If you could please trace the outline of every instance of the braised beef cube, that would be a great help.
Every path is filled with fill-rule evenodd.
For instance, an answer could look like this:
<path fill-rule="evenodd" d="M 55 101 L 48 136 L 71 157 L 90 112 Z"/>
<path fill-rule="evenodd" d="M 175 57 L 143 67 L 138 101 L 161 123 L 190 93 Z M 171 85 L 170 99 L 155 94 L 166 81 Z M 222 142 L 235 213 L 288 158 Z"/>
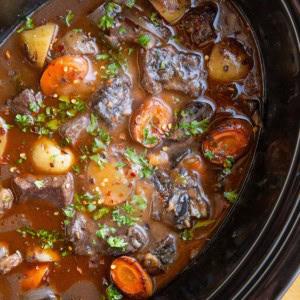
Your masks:
<path fill-rule="evenodd" d="M 186 141 L 189 137 L 199 135 L 206 131 L 210 120 L 213 116 L 214 112 L 212 108 L 208 103 L 197 101 L 193 101 L 188 103 L 183 107 L 178 115 L 177 124 L 174 131 L 171 133 L 170 138 L 177 141 L 182 142 Z"/>
<path fill-rule="evenodd" d="M 169 266 L 174 262 L 176 255 L 176 243 L 175 239 L 173 235 L 168 235 L 168 236 L 159 242 L 152 248 L 151 252 L 146 254 L 143 258 L 142 263 L 143 267 L 145 268 L 147 272 L 153 275 L 156 275 L 164 271 L 166 271 Z"/>
<path fill-rule="evenodd" d="M 81 138 L 87 133 L 87 129 L 91 121 L 90 116 L 90 114 L 85 114 L 78 116 L 62 124 L 59 129 L 59 132 L 63 138 L 66 138 L 70 140 L 70 144 L 74 146 L 76 145 L 80 138 Z"/>
<path fill-rule="evenodd" d="M 89 55 L 87 54 L 96 55 L 99 51 L 98 47 L 95 40 L 95 39 L 81 32 L 68 31 L 68 32 L 55 43 L 53 49 L 54 47 L 53 57 L 56 58 L 60 56 L 67 55 Z"/>
<path fill-rule="evenodd" d="M 6 256 L 0 259 L 0 274 L 4 275 L 8 273 L 13 269 L 22 263 L 23 259 L 21 254 L 18 250 L 16 253 L 8 256 Z"/>
<path fill-rule="evenodd" d="M 216 37 L 215 29 L 213 24 L 217 14 L 216 8 L 210 5 L 206 5 L 208 6 L 192 8 L 187 14 L 181 23 L 180 26 L 184 28 L 185 33 L 187 36 L 192 47 L 194 46 L 197 48 L 202 47 L 213 41 Z"/>
<path fill-rule="evenodd" d="M 31 89 L 26 89 L 23 91 L 17 96 L 13 99 L 8 100 L 7 105 L 9 111 L 14 114 L 23 114 L 32 115 L 32 112 L 38 112 L 40 109 L 40 104 L 41 104 L 43 100 L 43 96 L 40 92 L 36 93 Z"/>
<path fill-rule="evenodd" d="M 190 227 L 191 206 L 189 194 L 185 191 L 182 191 L 178 189 L 174 190 L 173 194 L 169 201 L 169 208 L 174 207 L 174 211 L 176 227 L 178 228 L 185 227 Z"/>
<path fill-rule="evenodd" d="M 2 217 L 5 212 L 12 208 L 14 198 L 12 193 L 11 190 L 3 188 L 1 188 L 0 193 L 0 217 Z"/>
<path fill-rule="evenodd" d="M 75 253 L 79 255 L 91 256 L 91 257 L 97 254 L 117 256 L 135 252 L 145 246 L 148 240 L 148 232 L 142 227 L 138 225 L 135 225 L 128 228 L 124 227 L 116 227 L 113 235 L 109 234 L 107 237 L 101 238 L 96 233 L 99 227 L 97 222 L 81 214 L 77 213 L 66 228 L 66 234 L 73 246 Z M 116 236 L 122 239 L 126 243 L 126 247 L 110 247 L 106 240 L 111 236 Z M 106 226 L 116 225 L 105 222 Z"/>
<path fill-rule="evenodd" d="M 189 149 L 187 145 L 184 145 L 180 143 L 172 141 L 170 141 L 170 140 L 166 142 L 165 145 L 167 148 L 166 152 L 167 152 L 169 158 L 170 164 L 170 169 L 173 169 L 177 167 L 184 158 L 188 156 L 191 152 L 190 147 Z"/>
<path fill-rule="evenodd" d="M 154 174 L 153 178 L 153 182 L 157 191 L 161 194 L 162 198 L 166 201 L 169 199 L 171 191 L 173 187 L 169 174 L 166 172 L 158 171 Z"/>
<path fill-rule="evenodd" d="M 99 24 L 103 16 L 107 15 L 106 6 L 110 1 L 106 1 L 103 3 L 87 16 L 88 20 L 99 28 Z M 114 18 L 122 11 L 122 7 L 119 5 L 121 5 L 127 0 L 118 0 L 118 4 L 114 3 L 114 9 L 109 12 L 109 16 L 112 18 Z"/>
<path fill-rule="evenodd" d="M 109 127 L 115 127 L 123 121 L 125 117 L 130 115 L 132 111 L 131 108 L 132 102 L 131 93 L 130 95 L 131 82 L 129 77 L 125 75 L 121 75 L 111 79 L 101 86 L 98 91 L 94 94 L 92 102 L 92 108 L 95 114 L 99 116 Z"/>
<path fill-rule="evenodd" d="M 95 233 L 97 229 L 96 225 L 91 219 L 90 221 L 82 214 L 77 213 L 71 221 L 66 228 L 66 234 L 70 241 L 73 245 L 74 252 L 78 255 L 92 256 L 96 254 L 96 253 L 100 253 L 103 246 L 102 240 L 98 239 Z"/>
<path fill-rule="evenodd" d="M 156 94 L 161 93 L 162 89 L 178 91 L 182 92 L 193 97 L 198 97 L 203 91 L 205 87 L 205 83 L 204 82 L 207 77 L 207 73 L 204 69 L 203 62 L 203 57 L 204 56 L 190 53 L 178 52 L 173 46 L 167 45 L 169 46 L 155 47 L 149 50 L 141 49 L 140 61 L 142 73 L 142 85 L 146 91 L 152 94 Z"/>
<path fill-rule="evenodd" d="M 69 173 L 64 175 L 50 176 L 42 176 L 26 175 L 22 177 L 18 177 L 18 176 L 14 178 L 14 188 L 19 202 L 25 202 L 29 200 L 36 199 L 44 200 L 51 204 L 55 205 L 59 207 L 65 207 L 72 203 L 74 192 L 74 180 L 72 175 L 73 174 Z"/>

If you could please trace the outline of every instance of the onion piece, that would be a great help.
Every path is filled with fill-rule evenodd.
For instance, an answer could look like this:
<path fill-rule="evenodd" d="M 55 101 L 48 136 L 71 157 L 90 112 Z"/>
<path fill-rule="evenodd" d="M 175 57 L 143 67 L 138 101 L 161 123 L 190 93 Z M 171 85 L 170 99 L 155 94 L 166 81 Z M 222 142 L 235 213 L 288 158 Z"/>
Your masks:
<path fill-rule="evenodd" d="M 123 11 L 123 16 L 135 24 L 148 31 L 159 38 L 167 42 L 171 38 L 172 34 L 170 30 L 165 26 L 161 26 L 163 25 L 156 26 L 151 22 L 144 16 L 141 15 L 137 10 L 133 9 L 134 8 L 130 9 L 125 8 Z"/>
<path fill-rule="evenodd" d="M 55 300 L 59 299 L 57 295 L 55 294 L 54 290 L 48 287 L 40 287 L 40 288 L 29 291 L 23 294 L 22 297 L 23 300 L 42 300 L 46 299 L 51 300 Z"/>

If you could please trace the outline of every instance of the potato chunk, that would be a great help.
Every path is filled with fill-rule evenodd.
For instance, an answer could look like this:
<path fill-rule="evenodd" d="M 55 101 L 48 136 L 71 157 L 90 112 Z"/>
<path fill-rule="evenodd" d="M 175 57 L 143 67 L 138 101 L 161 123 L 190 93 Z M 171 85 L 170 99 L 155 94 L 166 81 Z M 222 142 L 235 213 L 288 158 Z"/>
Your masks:
<path fill-rule="evenodd" d="M 186 8 L 187 1 L 185 0 L 150 0 L 151 3 L 164 19 L 171 24 L 175 23 L 180 18 L 184 15 Z"/>
<path fill-rule="evenodd" d="M 20 34 L 23 46 L 27 54 L 29 61 L 39 68 L 43 67 L 50 47 L 57 32 L 58 28 L 57 24 L 50 23 L 46 24 L 35 28 L 35 29 L 24 31 Z"/>
<path fill-rule="evenodd" d="M 42 137 L 34 144 L 32 152 L 32 158 L 33 164 L 36 169 L 45 173 L 52 174 L 61 174 L 66 173 L 70 169 L 74 162 L 74 156 L 71 150 L 67 148 L 60 148 L 56 143 L 56 142 L 45 137 Z"/>
<path fill-rule="evenodd" d="M 105 205 L 112 206 L 119 204 L 126 201 L 132 193 L 133 187 L 132 183 L 128 179 L 125 174 L 122 168 L 117 168 L 116 162 L 111 162 L 105 165 L 103 170 L 100 170 L 99 166 L 95 163 L 91 162 L 88 169 L 88 177 L 90 190 L 94 190 L 97 186 L 100 189 L 102 196 Z"/>
<path fill-rule="evenodd" d="M 224 82 L 230 82 L 239 80 L 245 77 L 251 69 L 253 65 L 253 61 L 251 57 L 248 56 L 242 44 L 231 38 L 230 38 L 216 44 L 213 49 L 210 58 L 208 65 L 208 73 L 210 78 L 217 81 Z"/>
<path fill-rule="evenodd" d="M 1 117 L 0 119 L 0 157 L 2 156 L 5 150 L 7 141 L 7 128 L 5 122 Z"/>

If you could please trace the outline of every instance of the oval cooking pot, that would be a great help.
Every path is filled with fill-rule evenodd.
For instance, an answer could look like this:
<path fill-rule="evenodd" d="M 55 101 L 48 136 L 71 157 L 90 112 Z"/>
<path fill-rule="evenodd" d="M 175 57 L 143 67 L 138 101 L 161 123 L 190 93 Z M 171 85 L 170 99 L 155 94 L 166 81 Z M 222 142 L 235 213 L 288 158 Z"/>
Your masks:
<path fill-rule="evenodd" d="M 299 130 L 300 108 L 300 6 L 297 0 L 234 0 L 237 6 L 249 21 L 254 30 L 260 51 L 265 81 L 264 110 L 263 117 L 264 127 L 253 162 L 252 167 L 238 202 L 226 218 L 221 227 L 199 256 L 192 262 L 180 276 L 157 294 L 152 299 L 165 300 L 236 299 L 275 299 L 281 296 L 299 272 L 300 260 L 300 143 Z M 0 0 L 0 44 L 20 21 L 22 16 L 27 15 L 44 4 L 48 0 Z"/>

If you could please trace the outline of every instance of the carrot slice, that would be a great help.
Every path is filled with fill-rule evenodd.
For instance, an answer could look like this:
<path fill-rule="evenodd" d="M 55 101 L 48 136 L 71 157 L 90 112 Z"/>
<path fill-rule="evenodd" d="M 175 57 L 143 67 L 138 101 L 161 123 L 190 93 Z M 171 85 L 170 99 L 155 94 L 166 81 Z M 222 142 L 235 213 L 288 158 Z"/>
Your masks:
<path fill-rule="evenodd" d="M 89 65 L 86 59 L 80 56 L 63 56 L 54 60 L 48 65 L 41 78 L 40 83 L 41 88 L 44 94 L 49 96 L 55 94 L 55 93 L 60 94 L 60 91 L 71 85 L 74 88 L 68 88 L 69 94 L 76 89 L 76 85 L 84 79 L 87 74 L 89 69 Z"/>
<path fill-rule="evenodd" d="M 140 107 L 132 118 L 130 126 L 132 138 L 137 142 L 148 148 L 154 147 L 161 141 L 168 129 L 171 119 L 171 112 L 169 108 L 162 101 L 153 98 L 148 100 Z"/>
<path fill-rule="evenodd" d="M 240 119 L 229 119 L 219 124 L 213 131 L 212 131 L 207 135 L 205 140 L 203 144 L 203 149 L 205 156 L 209 158 L 212 163 L 219 164 L 224 164 L 226 158 L 230 157 L 236 160 L 246 154 L 250 147 L 253 136 L 253 132 L 252 127 L 247 121 Z"/>
<path fill-rule="evenodd" d="M 131 297 L 138 299 L 143 299 L 147 298 L 151 296 L 153 292 L 153 286 L 152 281 L 148 274 L 144 270 L 138 262 L 134 258 L 126 256 L 122 256 L 114 260 L 111 266 L 111 276 L 113 281 L 120 290 L 125 294 Z"/>
<path fill-rule="evenodd" d="M 48 264 L 44 264 L 42 265 L 38 265 L 32 269 L 28 270 L 25 274 L 25 278 L 21 281 L 21 288 L 24 290 L 28 290 L 37 288 L 40 284 L 47 271 L 49 270 L 49 266 Z"/>

